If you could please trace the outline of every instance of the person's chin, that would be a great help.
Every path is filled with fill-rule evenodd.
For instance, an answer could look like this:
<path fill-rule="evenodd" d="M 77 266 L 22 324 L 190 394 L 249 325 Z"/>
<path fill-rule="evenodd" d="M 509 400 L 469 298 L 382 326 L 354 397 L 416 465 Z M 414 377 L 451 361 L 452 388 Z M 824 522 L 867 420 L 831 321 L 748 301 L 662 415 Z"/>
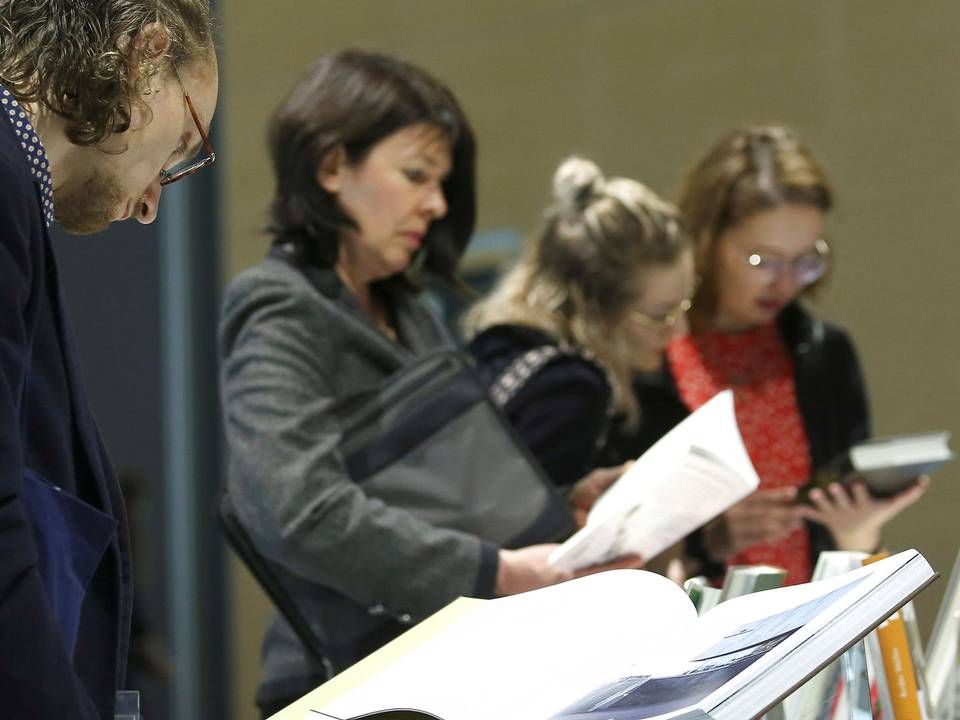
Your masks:
<path fill-rule="evenodd" d="M 90 235 L 100 233 L 107 229 L 112 221 L 122 216 L 129 208 L 129 202 L 122 199 L 124 196 L 116 183 L 106 176 L 93 175 L 82 186 L 54 193 L 54 217 L 64 230 L 74 235 Z"/>
<path fill-rule="evenodd" d="M 100 217 L 71 215 L 63 217 L 55 215 L 55 218 L 64 230 L 69 233 L 75 235 L 93 235 L 105 231 L 110 226 L 110 220 L 101 216 Z"/>

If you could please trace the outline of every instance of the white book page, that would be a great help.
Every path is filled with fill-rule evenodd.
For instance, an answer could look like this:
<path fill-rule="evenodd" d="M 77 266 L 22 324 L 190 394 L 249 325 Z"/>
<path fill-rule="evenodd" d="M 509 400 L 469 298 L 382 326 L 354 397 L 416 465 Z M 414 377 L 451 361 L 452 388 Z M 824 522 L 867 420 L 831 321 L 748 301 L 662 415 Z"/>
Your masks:
<path fill-rule="evenodd" d="M 550 558 L 559 567 L 582 568 L 630 552 L 650 559 L 757 488 L 760 481 L 748 455 L 737 425 L 732 391 L 728 390 L 718 394 L 671 430 L 638 459 L 631 467 L 594 505 L 583 528 L 566 541 Z"/>
<path fill-rule="evenodd" d="M 326 706 L 318 709 L 340 719 L 378 710 L 402 707 L 427 711 L 447 720 L 529 720 L 547 717 L 634 662 L 665 657 L 680 635 L 696 621 L 696 612 L 683 590 L 660 575 L 634 570 L 620 570 L 589 576 L 548 588 L 490 602 L 421 645 L 372 678 Z"/>
<path fill-rule="evenodd" d="M 587 524 L 601 521 L 607 516 L 618 512 L 619 508 L 636 504 L 643 499 L 651 483 L 662 482 L 673 476 L 677 468 L 685 459 L 691 447 L 695 446 L 717 458 L 731 470 L 743 478 L 753 489 L 759 485 L 759 479 L 748 455 L 737 425 L 732 391 L 726 390 L 718 394 L 681 422 L 644 453 L 622 477 L 596 502 L 589 515 Z"/>
<path fill-rule="evenodd" d="M 789 671 L 781 664 L 787 656 L 796 658 L 790 670 L 799 675 L 814 667 L 821 658 L 810 653 L 801 658 L 798 648 L 814 635 L 830 632 L 834 647 L 855 638 L 856 624 L 836 622 L 858 603 L 916 553 L 911 551 L 863 569 L 821 582 L 772 590 L 740 597 L 719 605 L 697 621 L 695 630 L 678 639 L 675 651 L 684 660 L 669 662 L 641 662 L 605 682 L 553 716 L 551 720 L 661 720 L 698 708 L 707 712 L 776 666 L 766 689 L 766 695 L 776 697 L 778 691 L 788 688 L 771 685 L 790 681 Z"/>
<path fill-rule="evenodd" d="M 949 431 L 887 438 L 879 438 L 854 446 L 850 451 L 852 463 L 856 470 L 866 470 L 893 466 L 908 465 L 924 462 L 945 462 L 952 459 L 953 455 L 948 446 L 950 435 Z"/>
<path fill-rule="evenodd" d="M 576 569 L 598 564 L 626 554 L 638 554 L 649 560 L 753 491 L 756 485 L 733 470 L 712 453 L 695 445 L 687 450 L 678 466 L 670 473 L 650 476 L 644 479 L 642 496 L 624 499 L 625 503 L 598 521 L 590 522 L 559 547 L 550 558 L 551 563 L 560 567 Z"/>

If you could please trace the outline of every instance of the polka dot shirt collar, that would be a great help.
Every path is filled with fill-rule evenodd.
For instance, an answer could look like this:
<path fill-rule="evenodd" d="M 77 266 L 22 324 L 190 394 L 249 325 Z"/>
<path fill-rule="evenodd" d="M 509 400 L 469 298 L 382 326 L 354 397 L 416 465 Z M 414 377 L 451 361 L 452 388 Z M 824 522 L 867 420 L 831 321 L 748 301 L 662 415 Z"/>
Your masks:
<path fill-rule="evenodd" d="M 0 112 L 10 124 L 22 147 L 24 155 L 35 181 L 40 185 L 43 210 L 48 229 L 53 221 L 53 188 L 49 165 L 44 148 L 25 111 L 10 93 L 0 84 Z"/>

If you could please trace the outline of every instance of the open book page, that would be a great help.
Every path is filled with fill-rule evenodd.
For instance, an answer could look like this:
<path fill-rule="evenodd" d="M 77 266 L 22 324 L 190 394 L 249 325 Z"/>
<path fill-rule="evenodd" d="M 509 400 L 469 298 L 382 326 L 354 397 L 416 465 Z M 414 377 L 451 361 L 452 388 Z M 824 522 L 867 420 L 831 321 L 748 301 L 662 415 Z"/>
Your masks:
<path fill-rule="evenodd" d="M 523 595 L 482 603 L 477 611 L 420 644 L 385 669 L 317 709 L 339 719 L 391 708 L 415 708 L 448 720 L 538 720 L 656 720 L 702 718 L 741 720 L 764 712 L 886 618 L 936 576 L 919 552 L 907 551 L 858 570 L 813 584 L 775 589 L 730 600 L 698 619 L 683 591 L 665 579 L 642 571 L 618 571 L 596 575 Z"/>
<path fill-rule="evenodd" d="M 682 716 L 696 707 L 717 720 L 751 717 L 761 713 L 868 631 L 933 577 L 933 573 L 915 550 L 884 561 L 884 567 L 873 566 L 817 583 L 777 589 L 740 597 L 719 605 L 698 620 L 692 630 L 677 640 L 674 651 L 685 659 L 679 662 L 639 662 L 591 691 L 553 716 L 554 720 L 658 720 Z M 896 584 L 891 580 L 914 559 L 922 563 L 911 576 Z"/>
<path fill-rule="evenodd" d="M 646 478 L 642 495 L 627 500 L 613 512 L 599 520 L 590 522 L 567 541 L 551 556 L 551 564 L 576 569 L 604 562 L 626 554 L 638 554 L 646 558 L 653 558 L 690 532 L 699 527 L 751 492 L 756 486 L 727 466 L 722 460 L 703 448 L 692 446 L 687 450 L 678 466 L 670 473 Z"/>
<path fill-rule="evenodd" d="M 666 658 L 678 635 L 695 621 L 697 613 L 681 588 L 662 577 L 645 571 L 623 570 L 589 576 L 525 594 L 483 602 L 477 611 L 418 646 L 375 676 L 354 687 L 350 692 L 317 709 L 341 719 L 383 709 L 400 707 L 422 709 L 447 720 L 534 719 L 545 718 L 640 659 Z"/>
<path fill-rule="evenodd" d="M 584 527 L 562 545 L 550 559 L 560 567 L 579 568 L 599 563 L 627 553 L 638 553 L 649 560 L 757 488 L 759 480 L 744 446 L 736 422 L 732 392 L 724 390 L 679 424 L 646 452 L 595 504 Z"/>

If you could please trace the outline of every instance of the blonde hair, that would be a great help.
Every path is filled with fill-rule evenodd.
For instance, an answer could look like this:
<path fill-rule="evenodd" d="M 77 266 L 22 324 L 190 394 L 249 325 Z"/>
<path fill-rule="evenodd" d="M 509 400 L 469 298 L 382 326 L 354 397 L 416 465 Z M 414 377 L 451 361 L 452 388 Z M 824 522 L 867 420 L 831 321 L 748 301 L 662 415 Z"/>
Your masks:
<path fill-rule="evenodd" d="M 709 315 L 715 306 L 715 279 L 711 277 L 717 240 L 724 232 L 756 214 L 790 204 L 814 207 L 825 213 L 833 206 L 833 193 L 822 167 L 792 131 L 782 126 L 758 126 L 734 131 L 719 140 L 686 177 L 679 196 L 678 206 L 696 246 L 696 271 L 702 279 L 694 303 L 694 312 L 700 316 Z M 803 290 L 803 294 L 812 294 L 823 282 L 823 278 Z"/>
<path fill-rule="evenodd" d="M 677 210 L 641 183 L 627 178 L 605 178 L 596 163 L 572 156 L 561 164 L 553 176 L 553 203 L 546 209 L 543 230 L 528 242 L 518 263 L 503 276 L 490 295 L 478 302 L 466 315 L 464 327 L 468 337 L 497 324 L 517 324 L 532 327 L 584 352 L 605 370 L 612 388 L 615 408 L 625 414 L 632 425 L 639 416 L 630 381 L 631 353 L 622 326 L 640 295 L 638 272 L 644 267 L 673 264 L 690 242 L 681 227 Z"/>

